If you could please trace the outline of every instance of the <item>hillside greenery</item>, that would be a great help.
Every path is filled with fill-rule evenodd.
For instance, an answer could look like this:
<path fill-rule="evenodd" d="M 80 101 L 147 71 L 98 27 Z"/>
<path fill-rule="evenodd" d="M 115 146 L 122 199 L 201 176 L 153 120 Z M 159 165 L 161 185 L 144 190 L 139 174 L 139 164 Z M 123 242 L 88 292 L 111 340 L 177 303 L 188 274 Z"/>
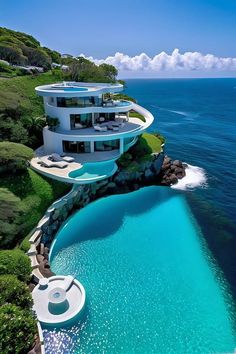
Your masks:
<path fill-rule="evenodd" d="M 0 225 L 4 225 L 4 228 L 0 228 L 0 246 L 6 248 L 15 246 L 33 229 L 48 207 L 58 198 L 70 190 L 67 184 L 41 176 L 29 168 L 24 173 L 18 174 L 2 175 L 0 179 Z M 5 209 L 6 206 L 11 206 L 11 212 Z"/>
<path fill-rule="evenodd" d="M 29 65 L 42 67 L 45 69 L 50 69 L 52 61 L 56 62 L 60 62 L 61 57 L 60 53 L 56 52 L 44 47 L 41 47 L 40 42 L 30 35 L 20 32 L 11 30 L 6 28 L 0 27 L 0 59 L 8 61 L 12 64 L 21 65 Z"/>

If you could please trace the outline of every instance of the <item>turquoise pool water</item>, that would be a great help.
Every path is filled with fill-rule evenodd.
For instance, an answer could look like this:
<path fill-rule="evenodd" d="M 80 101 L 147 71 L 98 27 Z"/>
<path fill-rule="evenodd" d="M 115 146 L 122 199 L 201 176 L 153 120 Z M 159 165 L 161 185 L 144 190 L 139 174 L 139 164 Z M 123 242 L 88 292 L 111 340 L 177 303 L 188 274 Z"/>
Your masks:
<path fill-rule="evenodd" d="M 119 106 L 128 106 L 132 104 L 133 103 L 131 103 L 128 101 L 120 101 L 116 104 Z"/>
<path fill-rule="evenodd" d="M 78 87 L 67 87 L 62 89 L 65 91 L 80 91 L 78 92 L 84 91 L 88 91 L 88 88 Z"/>
<path fill-rule="evenodd" d="M 94 202 L 72 216 L 58 233 L 50 256 L 53 271 L 59 274 L 73 274 L 86 287 L 86 311 L 83 318 L 67 328 L 44 330 L 47 353 L 198 353 L 232 352 L 236 344 L 235 338 L 233 304 L 225 281 L 215 264 L 204 242 L 200 231 L 182 195 L 170 189 L 158 187 L 148 187 L 132 193 L 107 197 Z"/>
<path fill-rule="evenodd" d="M 84 164 L 82 168 L 73 171 L 69 173 L 69 177 L 74 178 L 78 181 L 81 181 L 81 183 L 90 183 L 91 181 L 104 179 L 112 175 L 116 172 L 117 168 L 116 162 L 112 161 L 103 161 L 105 162 L 88 163 Z"/>

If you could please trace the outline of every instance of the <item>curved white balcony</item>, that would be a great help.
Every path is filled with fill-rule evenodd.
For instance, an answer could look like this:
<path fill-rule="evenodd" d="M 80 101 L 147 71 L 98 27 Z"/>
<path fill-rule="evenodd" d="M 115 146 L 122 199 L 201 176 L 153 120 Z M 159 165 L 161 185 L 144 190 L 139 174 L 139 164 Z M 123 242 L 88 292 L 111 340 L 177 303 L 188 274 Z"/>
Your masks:
<path fill-rule="evenodd" d="M 116 139 L 133 137 L 139 135 L 151 125 L 154 119 L 153 115 L 149 111 L 142 107 L 136 104 L 132 103 L 132 108 L 136 111 L 144 116 L 146 122 L 144 122 L 138 118 L 130 117 L 128 122 L 125 123 L 118 131 L 108 130 L 104 132 L 95 131 L 93 127 L 75 130 L 66 130 L 59 128 L 54 132 L 50 130 L 46 126 L 44 129 L 44 142 L 56 139 L 62 141 L 62 140 L 73 141 L 103 141 Z"/>
<path fill-rule="evenodd" d="M 115 104 L 111 106 L 99 106 L 77 107 L 60 107 L 54 106 L 48 103 L 45 104 L 45 111 L 48 116 L 53 117 L 57 117 L 61 122 L 64 118 L 69 120 L 71 114 L 97 113 L 110 113 L 127 112 L 132 109 L 134 109 L 133 104 L 134 106 L 134 103 L 130 101 L 115 101 Z"/>

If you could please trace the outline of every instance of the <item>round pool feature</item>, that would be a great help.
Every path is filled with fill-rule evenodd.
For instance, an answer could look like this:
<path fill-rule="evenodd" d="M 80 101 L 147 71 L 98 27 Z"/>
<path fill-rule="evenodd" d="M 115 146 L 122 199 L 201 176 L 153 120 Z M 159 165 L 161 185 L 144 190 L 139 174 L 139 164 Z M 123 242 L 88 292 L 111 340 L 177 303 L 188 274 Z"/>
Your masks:
<path fill-rule="evenodd" d="M 56 287 L 58 288 L 54 288 L 49 292 L 48 296 L 49 302 L 54 304 L 58 304 L 65 301 L 66 297 L 66 290 L 62 288 Z"/>
<path fill-rule="evenodd" d="M 37 315 L 38 320 L 42 323 L 48 325 L 59 325 L 64 324 L 72 319 L 78 315 L 82 310 L 85 304 L 85 291 L 83 285 L 77 280 L 70 276 L 53 276 L 48 279 L 44 278 L 40 280 L 39 284 L 35 287 L 32 293 L 34 304 L 33 308 Z"/>

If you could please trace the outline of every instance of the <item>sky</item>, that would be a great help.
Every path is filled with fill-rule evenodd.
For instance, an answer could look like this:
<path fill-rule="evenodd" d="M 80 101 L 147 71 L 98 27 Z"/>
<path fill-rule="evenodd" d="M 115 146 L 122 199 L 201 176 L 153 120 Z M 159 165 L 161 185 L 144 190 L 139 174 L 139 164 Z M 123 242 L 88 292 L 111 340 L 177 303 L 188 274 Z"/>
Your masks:
<path fill-rule="evenodd" d="M 116 65 L 121 77 L 203 77 L 236 76 L 236 0 L 109 0 L 17 0 L 0 0 L 0 26 L 28 33 L 34 36 L 45 46 L 63 53 L 69 53 L 76 56 L 82 54 L 98 63 L 105 62 Z"/>

